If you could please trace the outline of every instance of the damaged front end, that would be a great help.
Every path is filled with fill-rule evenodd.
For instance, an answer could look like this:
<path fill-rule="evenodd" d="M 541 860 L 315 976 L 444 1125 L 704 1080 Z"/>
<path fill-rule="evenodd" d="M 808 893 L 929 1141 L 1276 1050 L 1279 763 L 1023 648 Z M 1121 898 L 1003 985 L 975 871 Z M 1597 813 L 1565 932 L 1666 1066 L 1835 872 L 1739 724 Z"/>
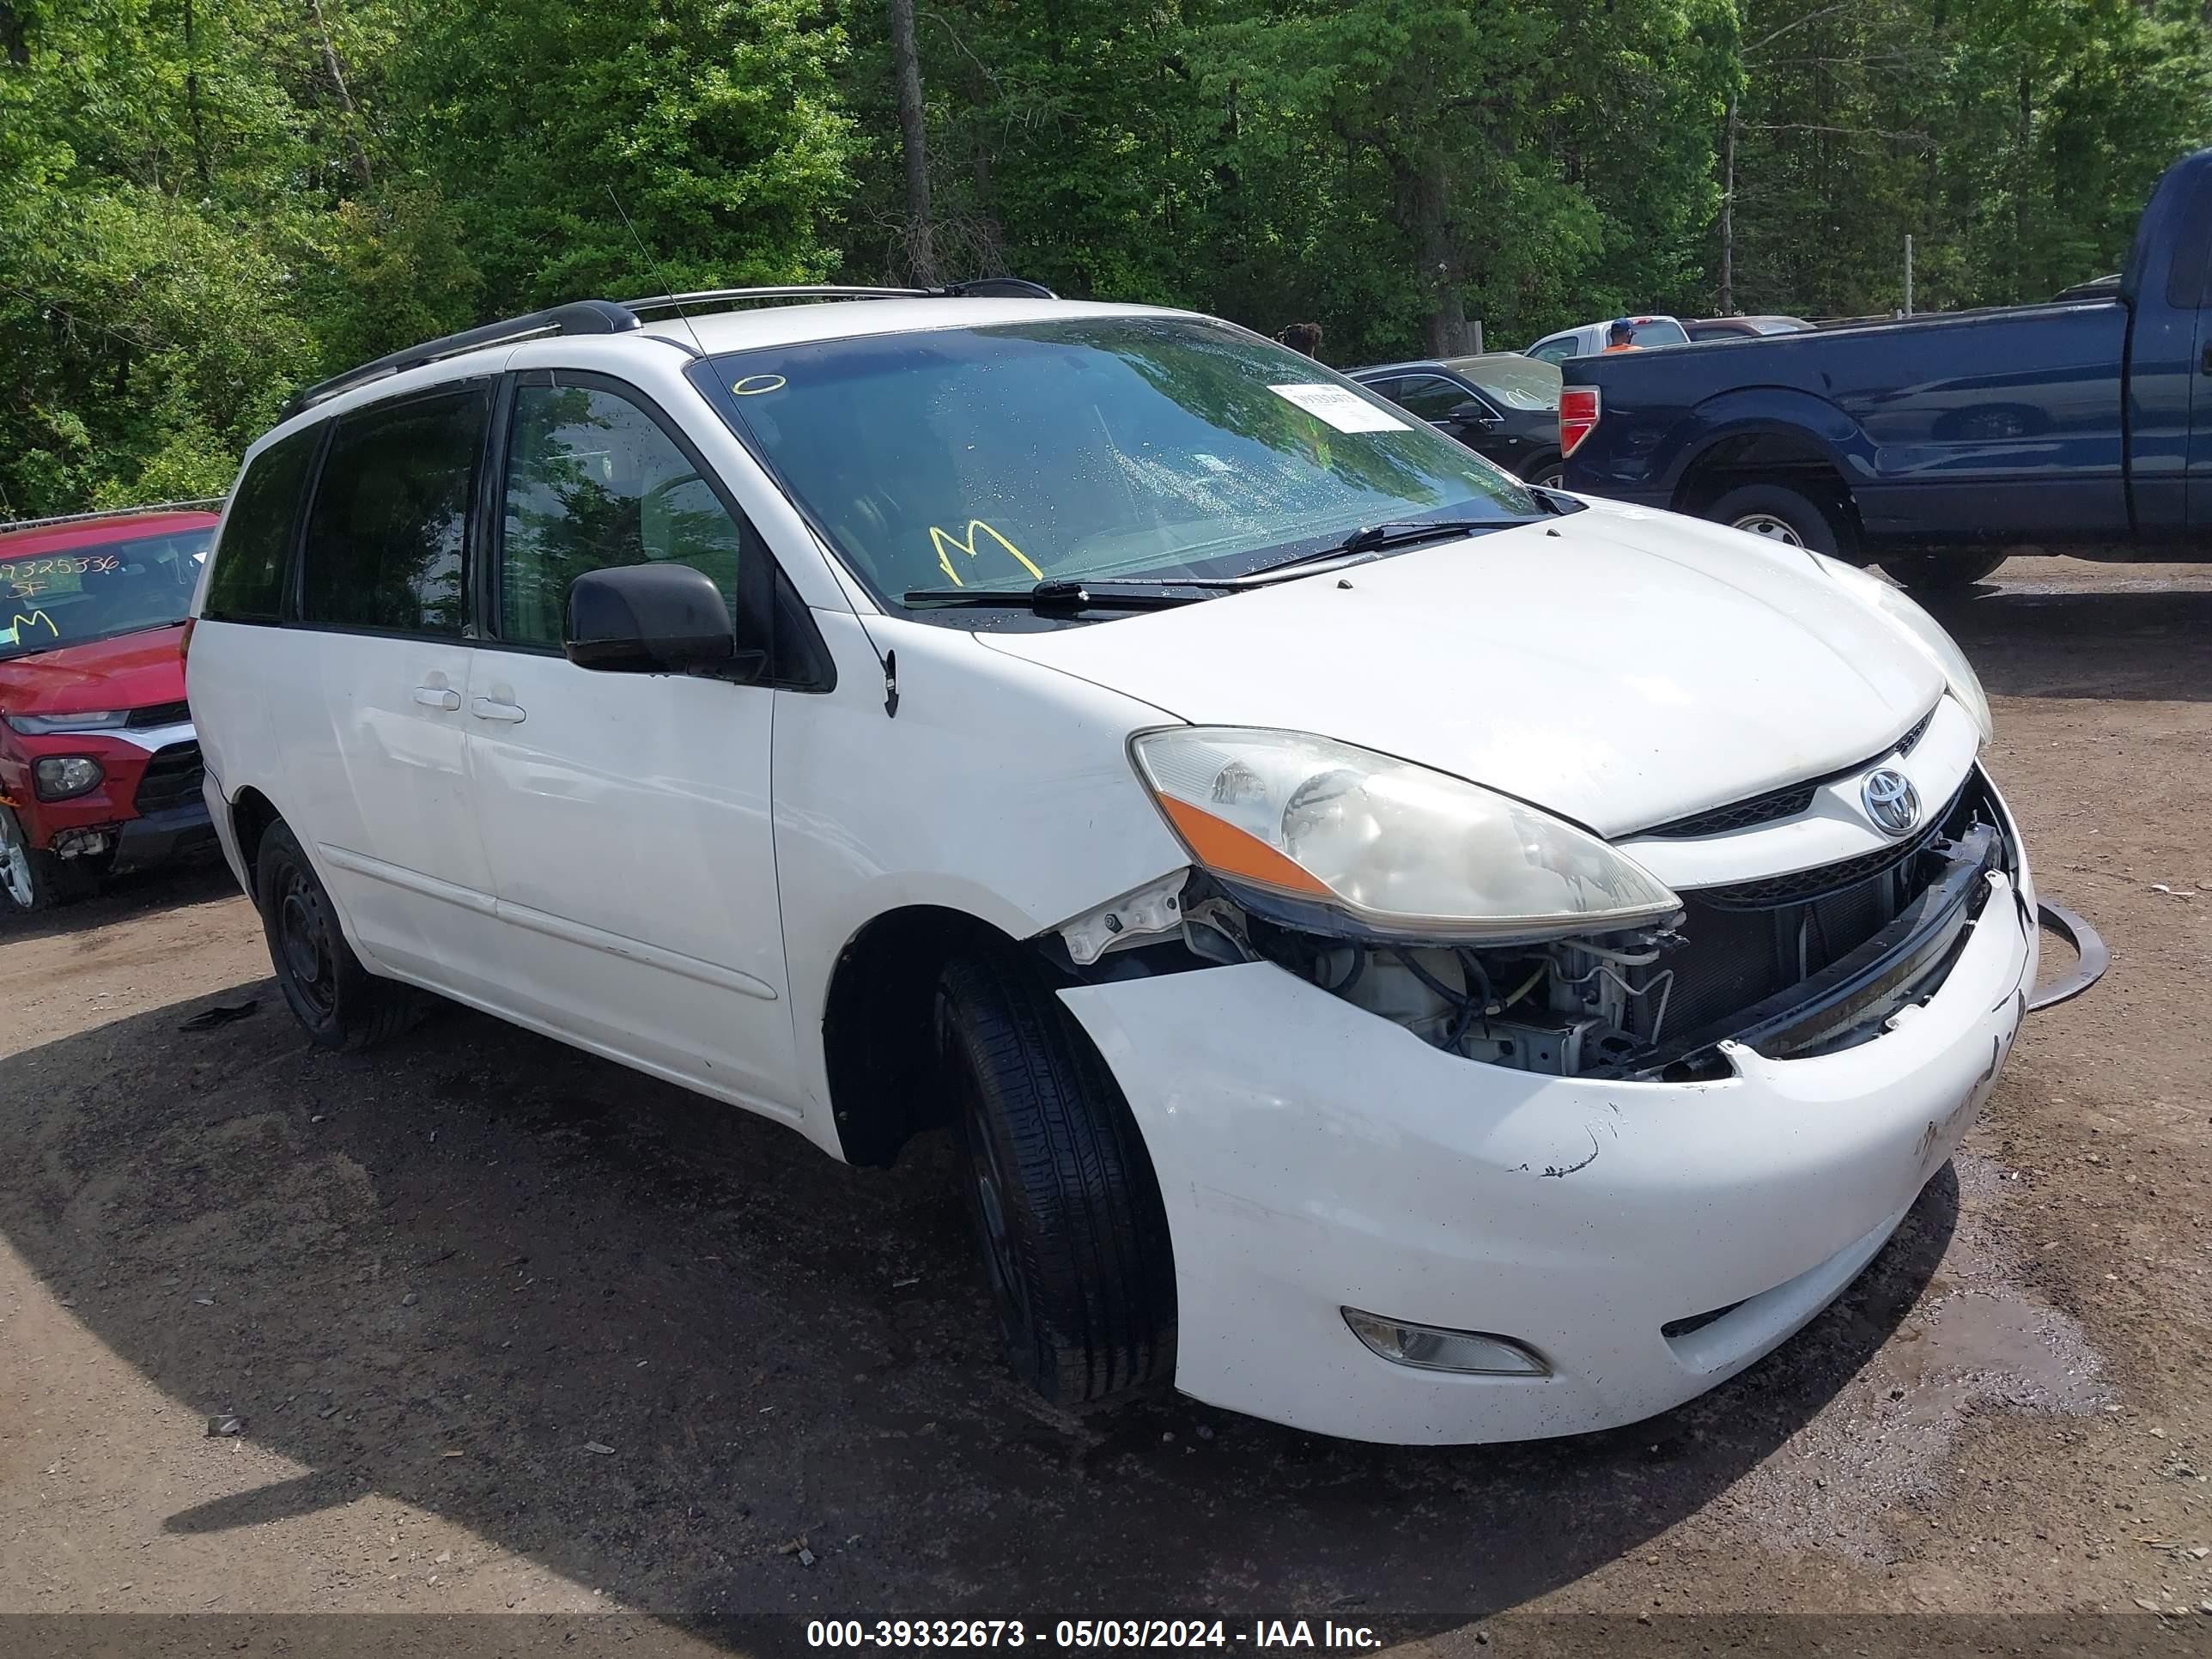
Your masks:
<path fill-rule="evenodd" d="M 1382 935 L 1340 910 L 1227 881 L 1202 870 L 1179 873 L 1063 927 L 1058 938 L 1085 977 L 1113 976 L 1115 954 L 1175 941 L 1206 963 L 1266 960 L 1448 1052 L 1474 1061 L 1560 1077 L 1685 1080 L 1729 1073 L 1722 1044 L 1735 1042 L 1775 1060 L 1828 1053 L 1871 1040 L 1930 998 L 1942 984 L 2001 872 L 2019 891 L 2019 860 L 1995 793 L 1976 768 L 1948 805 L 1913 836 L 1858 859 L 1733 885 L 1685 889 L 1678 913 L 1638 927 L 1564 937 L 1433 944 Z"/>

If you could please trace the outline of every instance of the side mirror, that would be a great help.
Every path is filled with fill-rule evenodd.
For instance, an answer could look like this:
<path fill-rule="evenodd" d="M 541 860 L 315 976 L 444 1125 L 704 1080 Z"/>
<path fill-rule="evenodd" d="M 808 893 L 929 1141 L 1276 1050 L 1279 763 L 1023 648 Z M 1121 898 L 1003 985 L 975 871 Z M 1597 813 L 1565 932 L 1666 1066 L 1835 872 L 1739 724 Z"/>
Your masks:
<path fill-rule="evenodd" d="M 615 567 L 586 573 L 573 581 L 568 595 L 565 649 L 568 660 L 583 668 L 611 672 L 669 673 L 728 671 L 738 662 L 737 641 L 726 601 L 712 579 L 687 565 L 660 563 Z"/>
<path fill-rule="evenodd" d="M 1479 402 L 1470 399 L 1454 407 L 1447 415 L 1447 420 L 1453 423 L 1479 425 L 1487 427 L 1500 424 L 1500 418 Z"/>

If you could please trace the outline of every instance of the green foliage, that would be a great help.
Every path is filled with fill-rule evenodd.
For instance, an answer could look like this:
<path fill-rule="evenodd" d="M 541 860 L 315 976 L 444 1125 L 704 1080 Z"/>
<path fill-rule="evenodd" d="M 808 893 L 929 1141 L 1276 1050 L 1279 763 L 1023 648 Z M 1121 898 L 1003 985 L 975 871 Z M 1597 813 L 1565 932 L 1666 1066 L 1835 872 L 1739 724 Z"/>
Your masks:
<path fill-rule="evenodd" d="M 2178 153 L 2212 140 L 2212 55 L 2201 0 L 915 0 L 938 264 L 946 272 L 1018 270 L 1069 294 L 1198 307 L 1272 331 L 1295 319 L 1322 322 L 1331 362 L 1367 362 L 1439 347 L 1479 320 L 1492 349 L 1620 310 L 1717 310 L 1724 257 L 1736 309 L 1858 315 L 1901 304 L 1904 237 L 1914 235 L 1921 307 L 2030 300 L 2119 266 L 2148 185 Z M 882 0 L 0 0 L 0 518 L 224 489 L 240 452 L 299 384 L 415 339 L 567 297 L 813 279 L 906 280 L 915 255 Z"/>

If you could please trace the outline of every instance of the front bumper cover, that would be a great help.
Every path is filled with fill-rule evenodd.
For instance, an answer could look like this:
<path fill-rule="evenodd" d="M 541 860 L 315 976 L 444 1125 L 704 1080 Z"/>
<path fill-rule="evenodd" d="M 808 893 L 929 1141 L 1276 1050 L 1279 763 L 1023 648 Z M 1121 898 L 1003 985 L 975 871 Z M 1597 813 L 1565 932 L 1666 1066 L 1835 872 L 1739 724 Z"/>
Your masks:
<path fill-rule="evenodd" d="M 1735 1042 L 1721 1045 L 1732 1076 L 1680 1083 L 1546 1077 L 1464 1060 L 1264 962 L 1062 991 L 1115 1075 L 1145 1136 L 1170 1219 L 1178 1287 L 1177 1387 L 1200 1400 L 1308 1430 L 1379 1442 L 1443 1443 L 1528 1438 L 1597 1430 L 1642 1419 L 1707 1389 L 1767 1353 L 1833 1299 L 1876 1252 L 1966 1132 L 2009 1051 L 2034 981 L 2038 944 L 2025 865 L 1981 872 L 1988 890 L 1938 989 L 1879 1037 L 1837 1052 L 1777 1060 Z M 1345 1306 L 1431 1326 L 1503 1334 L 1536 1349 L 1553 1369 L 1542 1379 L 1438 1374 L 1395 1365 L 1368 1352 L 1342 1321 Z"/>

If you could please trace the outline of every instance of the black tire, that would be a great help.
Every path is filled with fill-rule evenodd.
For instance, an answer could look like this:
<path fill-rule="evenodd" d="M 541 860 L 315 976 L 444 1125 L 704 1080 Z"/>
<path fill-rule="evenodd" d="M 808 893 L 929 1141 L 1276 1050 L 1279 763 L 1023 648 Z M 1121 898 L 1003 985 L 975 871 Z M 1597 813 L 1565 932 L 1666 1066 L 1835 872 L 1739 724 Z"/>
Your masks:
<path fill-rule="evenodd" d="M 1880 568 L 1905 587 L 1915 592 L 1940 593 L 1959 592 L 1990 576 L 2005 562 L 2007 555 L 2001 553 L 1931 554 L 1892 555 L 1878 560 Z"/>
<path fill-rule="evenodd" d="M 64 860 L 46 850 L 30 847 L 20 821 L 11 808 L 0 805 L 0 908 L 21 914 L 37 914 L 82 899 L 98 890 L 106 860 L 92 858 Z"/>
<path fill-rule="evenodd" d="M 1834 557 L 1851 558 L 1855 539 L 1850 521 L 1839 503 L 1826 501 L 1792 487 L 1773 483 L 1755 483 L 1734 489 L 1719 496 L 1703 513 L 1706 519 Z"/>
<path fill-rule="evenodd" d="M 263 835 L 257 860 L 256 894 L 276 981 L 291 1010 L 313 1042 L 324 1048 L 350 1051 L 364 1048 L 398 1033 L 418 1019 L 425 1006 L 420 992 L 369 975 L 347 943 L 325 890 L 293 833 L 280 821 Z"/>
<path fill-rule="evenodd" d="M 1007 1358 L 1017 1373 L 1048 1401 L 1065 1408 L 1096 1404 L 1172 1376 L 1176 1294 L 1168 1230 L 1156 1180 L 1127 1101 L 1086 1037 L 1041 979 L 1012 957 L 956 958 L 943 972 L 938 1000 L 939 1041 L 965 1164 L 968 1204 L 986 1262 Z"/>
<path fill-rule="evenodd" d="M 1557 453 L 1536 458 L 1523 467 L 1520 475 L 1525 482 L 1540 487 L 1565 489 L 1565 463 Z"/>

